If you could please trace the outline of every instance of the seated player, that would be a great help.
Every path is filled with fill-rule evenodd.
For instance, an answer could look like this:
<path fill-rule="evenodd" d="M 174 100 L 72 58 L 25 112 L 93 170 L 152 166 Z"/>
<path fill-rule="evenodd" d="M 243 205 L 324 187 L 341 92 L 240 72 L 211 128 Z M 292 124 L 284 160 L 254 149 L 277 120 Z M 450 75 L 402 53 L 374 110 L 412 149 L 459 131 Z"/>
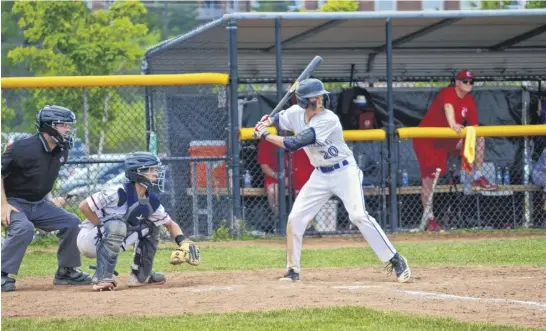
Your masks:
<path fill-rule="evenodd" d="M 163 191 L 165 173 L 158 157 L 152 153 L 144 152 L 136 152 L 127 156 L 125 160 L 125 172 L 128 182 L 115 189 L 98 192 L 88 197 L 80 203 L 80 209 L 87 218 L 82 224 L 77 243 L 80 253 L 89 258 L 97 258 L 96 271 L 92 279 L 93 291 L 113 290 L 118 286 L 114 276 L 114 271 L 119 253 L 131 244 L 135 245 L 134 255 L 128 282 L 128 287 L 135 287 L 151 284 L 162 284 L 167 280 L 162 273 L 152 271 L 153 263 L 159 241 L 159 227 L 164 225 L 179 246 L 171 255 L 171 264 L 179 264 L 186 262 L 192 265 L 198 265 L 200 261 L 200 252 L 198 247 L 185 237 L 178 224 L 172 220 L 161 204 L 158 196 L 150 189 L 154 186 Z"/>

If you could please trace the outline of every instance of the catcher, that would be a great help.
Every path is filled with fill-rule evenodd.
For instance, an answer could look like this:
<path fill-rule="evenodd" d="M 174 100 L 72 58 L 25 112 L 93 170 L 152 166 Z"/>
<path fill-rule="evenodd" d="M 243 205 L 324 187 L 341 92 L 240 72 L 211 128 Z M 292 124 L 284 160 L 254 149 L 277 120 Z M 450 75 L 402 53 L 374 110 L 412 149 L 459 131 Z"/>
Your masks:
<path fill-rule="evenodd" d="M 159 229 L 161 225 L 165 226 L 179 247 L 171 254 L 170 263 L 176 265 L 186 262 L 197 267 L 200 262 L 200 250 L 193 242 L 186 238 L 178 224 L 172 220 L 161 204 L 158 196 L 150 189 L 155 186 L 163 193 L 165 177 L 165 172 L 158 157 L 152 153 L 144 152 L 135 152 L 127 156 L 124 162 L 125 172 L 128 182 L 114 189 L 104 190 L 88 197 L 79 204 L 80 209 L 87 219 L 80 225 L 80 230 L 77 241 L 78 248 L 83 255 L 89 258 L 97 258 L 96 270 L 92 280 L 94 291 L 113 290 L 118 286 L 114 276 L 118 254 L 130 245 L 135 244 L 134 255 L 128 282 L 128 287 L 137 287 L 149 284 L 164 284 L 166 279 L 164 274 L 152 271 L 153 263 L 159 241 Z"/>

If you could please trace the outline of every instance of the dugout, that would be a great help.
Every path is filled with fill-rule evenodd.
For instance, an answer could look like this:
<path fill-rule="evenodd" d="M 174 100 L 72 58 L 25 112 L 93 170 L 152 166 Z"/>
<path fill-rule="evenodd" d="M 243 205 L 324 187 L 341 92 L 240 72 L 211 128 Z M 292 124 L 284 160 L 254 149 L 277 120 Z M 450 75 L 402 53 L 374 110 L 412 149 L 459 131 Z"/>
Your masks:
<path fill-rule="evenodd" d="M 218 102 L 213 96 L 204 101 L 211 106 L 201 114 L 199 109 L 191 111 L 200 115 L 187 118 L 179 131 L 182 136 L 186 128 L 192 128 L 192 139 L 203 140 L 225 139 L 228 143 L 230 165 L 233 171 L 232 200 L 234 215 L 240 217 L 240 144 L 231 142 L 238 141 L 238 130 L 246 115 L 238 112 L 241 96 L 238 92 L 240 85 L 252 83 L 276 84 L 278 92 L 265 98 L 264 104 L 271 106 L 282 97 L 283 83 L 292 83 L 315 55 L 320 55 L 324 60 L 313 76 L 327 82 L 364 82 L 378 109 L 381 123 L 388 135 L 387 151 L 390 162 L 388 176 L 395 178 L 399 161 L 394 131 L 396 127 L 414 125 L 421 113 L 412 111 L 415 106 L 423 111 L 437 88 L 424 88 L 420 90 L 398 87 L 411 82 L 449 81 L 457 71 L 463 68 L 471 69 L 482 86 L 477 86 L 476 93 L 482 93 L 485 107 L 495 109 L 480 115 L 482 124 L 526 124 L 532 122 L 528 110 L 534 98 L 541 89 L 541 81 L 546 79 L 546 9 L 530 10 L 448 11 L 423 12 L 279 13 L 235 13 L 226 15 L 186 34 L 164 41 L 148 50 L 143 61 L 143 74 L 191 73 L 196 72 L 224 72 L 230 74 L 230 88 L 227 92 L 229 113 L 225 113 L 226 107 L 215 107 Z M 151 93 L 147 99 L 148 117 L 154 117 L 154 104 L 161 103 L 167 114 L 175 115 L 189 99 L 199 97 L 200 93 L 197 87 L 193 95 L 181 95 L 176 91 L 157 102 Z M 203 116 L 218 120 L 218 129 L 201 128 Z M 514 143 L 506 147 L 513 153 L 530 148 L 527 139 L 524 147 Z M 185 150 L 188 137 L 181 142 L 171 138 L 173 149 Z M 396 194 L 389 194 L 390 205 L 396 205 Z M 388 217 L 392 220 L 398 219 L 394 208 Z M 394 193 L 396 182 L 390 181 L 390 191 Z M 341 96 L 344 91 L 337 91 L 336 97 Z M 262 112 L 267 113 L 269 108 L 264 106 Z"/>

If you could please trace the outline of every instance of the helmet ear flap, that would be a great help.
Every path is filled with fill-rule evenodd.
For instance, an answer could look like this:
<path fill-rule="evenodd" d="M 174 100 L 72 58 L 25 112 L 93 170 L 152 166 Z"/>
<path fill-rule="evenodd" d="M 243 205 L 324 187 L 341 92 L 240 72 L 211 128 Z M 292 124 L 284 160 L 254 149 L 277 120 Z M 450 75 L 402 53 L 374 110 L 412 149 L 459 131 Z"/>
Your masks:
<path fill-rule="evenodd" d="M 303 98 L 297 97 L 297 103 L 301 108 L 305 109 L 309 106 L 309 102 L 307 98 Z"/>

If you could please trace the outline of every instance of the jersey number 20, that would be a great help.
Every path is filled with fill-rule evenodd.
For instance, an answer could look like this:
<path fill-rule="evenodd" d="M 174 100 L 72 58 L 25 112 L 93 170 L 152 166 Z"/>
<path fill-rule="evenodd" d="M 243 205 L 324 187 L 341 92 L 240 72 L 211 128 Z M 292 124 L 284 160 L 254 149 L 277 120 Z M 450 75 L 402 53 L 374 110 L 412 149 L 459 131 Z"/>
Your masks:
<path fill-rule="evenodd" d="M 326 150 L 328 151 L 324 151 L 324 159 L 330 159 L 330 158 L 338 156 L 339 152 L 337 148 L 335 146 L 331 146 Z"/>

